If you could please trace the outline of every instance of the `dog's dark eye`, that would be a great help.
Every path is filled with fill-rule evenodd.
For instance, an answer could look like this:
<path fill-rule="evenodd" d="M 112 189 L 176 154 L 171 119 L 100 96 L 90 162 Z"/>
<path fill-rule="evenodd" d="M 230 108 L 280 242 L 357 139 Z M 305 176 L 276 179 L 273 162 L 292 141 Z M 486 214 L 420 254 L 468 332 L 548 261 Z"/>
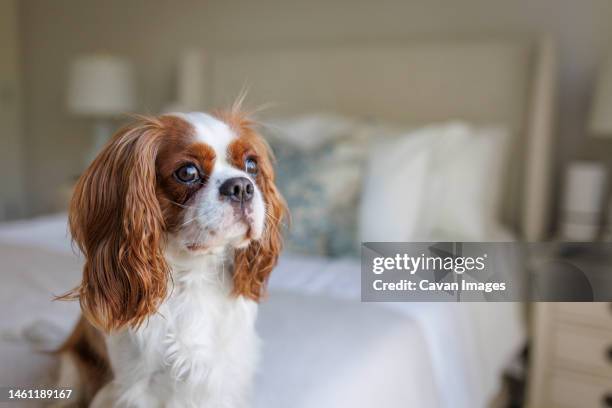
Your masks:
<path fill-rule="evenodd" d="M 250 157 L 245 159 L 244 165 L 245 167 L 245 171 L 250 174 L 256 174 L 258 170 L 257 162 L 254 158 Z"/>
<path fill-rule="evenodd" d="M 186 184 L 190 184 L 200 180 L 199 172 L 196 166 L 192 164 L 188 164 L 181 167 L 174 173 L 177 180 L 181 182 Z"/>

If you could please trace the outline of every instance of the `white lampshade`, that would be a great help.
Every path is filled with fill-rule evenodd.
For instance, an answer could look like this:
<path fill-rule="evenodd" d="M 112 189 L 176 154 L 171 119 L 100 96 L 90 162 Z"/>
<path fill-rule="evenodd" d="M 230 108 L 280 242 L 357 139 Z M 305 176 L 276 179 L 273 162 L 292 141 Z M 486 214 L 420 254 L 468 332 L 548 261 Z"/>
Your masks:
<path fill-rule="evenodd" d="M 612 59 L 608 59 L 602 67 L 597 80 L 593 102 L 590 113 L 589 130 L 593 135 L 612 137 Z"/>
<path fill-rule="evenodd" d="M 67 105 L 70 112 L 75 114 L 102 117 L 114 116 L 132 111 L 135 107 L 135 98 L 133 69 L 129 61 L 111 55 L 90 55 L 77 58 L 70 67 L 67 101 Z"/>

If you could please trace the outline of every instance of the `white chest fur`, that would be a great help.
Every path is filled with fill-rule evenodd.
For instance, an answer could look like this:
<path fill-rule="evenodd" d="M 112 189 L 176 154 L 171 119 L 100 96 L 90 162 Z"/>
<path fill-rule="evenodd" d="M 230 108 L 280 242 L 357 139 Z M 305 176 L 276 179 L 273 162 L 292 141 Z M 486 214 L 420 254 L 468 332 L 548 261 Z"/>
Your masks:
<path fill-rule="evenodd" d="M 174 265 L 173 283 L 169 297 L 161 306 L 158 312 L 137 330 L 126 330 L 108 337 L 107 342 L 115 379 L 109 392 L 118 406 L 153 407 L 192 407 L 236 408 L 245 406 L 248 398 L 250 381 L 257 361 L 258 340 L 254 328 L 257 311 L 256 303 L 243 297 L 236 297 L 231 294 L 231 278 L 216 257 L 210 257 L 195 263 Z"/>

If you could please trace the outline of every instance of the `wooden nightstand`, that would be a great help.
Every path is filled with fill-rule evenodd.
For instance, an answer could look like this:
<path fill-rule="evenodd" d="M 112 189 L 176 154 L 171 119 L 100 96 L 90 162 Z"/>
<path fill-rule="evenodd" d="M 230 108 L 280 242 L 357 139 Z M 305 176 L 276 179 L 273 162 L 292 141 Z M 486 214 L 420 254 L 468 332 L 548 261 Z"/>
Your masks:
<path fill-rule="evenodd" d="M 537 303 L 533 305 L 532 323 L 533 333 L 530 354 L 528 404 L 530 408 L 578 407 L 583 408 L 593 408 L 612 407 L 612 303 Z M 603 276 L 609 275 L 612 283 L 612 258 L 599 258 L 594 263 L 592 259 L 588 261 L 589 268 L 597 267 Z"/>
<path fill-rule="evenodd" d="M 594 408 L 612 407 L 612 309 L 610 303 L 540 303 L 535 306 L 534 316 L 535 336 L 532 345 L 529 390 L 529 406 L 533 408 L 566 407 Z"/>

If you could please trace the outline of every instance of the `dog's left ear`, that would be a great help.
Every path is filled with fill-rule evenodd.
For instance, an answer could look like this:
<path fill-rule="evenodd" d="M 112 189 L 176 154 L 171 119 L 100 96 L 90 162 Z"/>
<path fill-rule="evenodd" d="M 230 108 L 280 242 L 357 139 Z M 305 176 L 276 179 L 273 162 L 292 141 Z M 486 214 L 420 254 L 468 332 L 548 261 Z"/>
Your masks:
<path fill-rule="evenodd" d="M 128 326 L 136 327 L 157 310 L 158 305 L 165 297 L 170 271 L 163 254 L 164 220 L 156 195 L 156 175 L 155 162 L 160 142 L 163 136 L 163 124 L 155 118 L 143 118 L 136 123 L 118 132 L 79 179 L 71 203 L 69 222 L 73 239 L 86 258 L 81 285 L 58 299 L 79 299 L 84 314 L 94 326 L 108 332 Z"/>
<path fill-rule="evenodd" d="M 265 159 L 259 163 L 259 173 L 257 177 L 258 186 L 263 194 L 265 205 L 265 224 L 261 238 L 250 243 L 247 248 L 236 250 L 234 261 L 234 293 L 258 301 L 265 293 L 267 280 L 276 264 L 283 246 L 282 235 L 283 224 L 288 215 L 288 211 L 285 201 L 275 185 L 275 174 L 272 163 L 274 159 L 270 148 L 260 136 L 256 136 L 257 149 L 265 155 Z"/>

